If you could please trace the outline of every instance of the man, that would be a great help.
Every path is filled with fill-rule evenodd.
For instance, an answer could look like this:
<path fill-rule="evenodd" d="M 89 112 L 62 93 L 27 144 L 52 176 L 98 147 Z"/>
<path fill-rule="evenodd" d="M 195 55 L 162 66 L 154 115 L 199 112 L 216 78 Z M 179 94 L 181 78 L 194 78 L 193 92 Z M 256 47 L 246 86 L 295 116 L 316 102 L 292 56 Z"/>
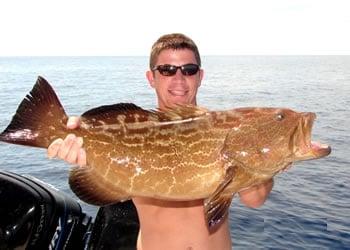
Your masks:
<path fill-rule="evenodd" d="M 220 224 L 209 230 L 206 225 L 204 214 L 203 200 L 198 200 L 182 202 L 173 202 L 140 197 L 133 197 L 133 201 L 137 210 L 140 222 L 140 229 L 138 241 L 138 249 L 146 250 L 165 249 L 231 249 L 231 242 L 228 218 L 224 218 Z M 191 39 L 181 34 L 171 34 L 160 37 L 152 47 L 150 62 L 150 70 L 145 73 L 151 87 L 155 89 L 157 96 L 159 109 L 164 109 L 179 104 L 188 104 L 197 105 L 196 94 L 203 78 L 204 72 L 200 67 L 201 61 L 197 46 Z M 86 165 L 86 156 L 83 147 L 83 140 L 70 133 L 64 140 L 59 139 L 52 143 L 48 149 L 48 157 L 58 157 L 72 164 L 77 164 L 82 166 Z M 250 207 L 258 207 L 264 203 L 273 186 L 272 180 L 264 184 L 250 188 L 239 193 L 241 202 Z M 71 117 L 66 126 L 73 129 L 79 126 L 79 118 Z"/>

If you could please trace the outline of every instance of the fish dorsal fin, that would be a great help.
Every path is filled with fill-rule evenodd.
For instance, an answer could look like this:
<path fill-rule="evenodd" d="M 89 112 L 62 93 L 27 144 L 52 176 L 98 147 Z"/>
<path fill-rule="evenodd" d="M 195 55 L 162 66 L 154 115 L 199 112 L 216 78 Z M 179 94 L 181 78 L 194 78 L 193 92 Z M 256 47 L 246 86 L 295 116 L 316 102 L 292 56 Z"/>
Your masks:
<path fill-rule="evenodd" d="M 82 117 L 84 121 L 88 121 L 101 120 L 106 123 L 111 123 L 111 124 L 115 123 L 117 117 L 121 115 L 127 118 L 127 117 L 132 118 L 132 123 L 136 117 L 139 122 L 153 120 L 158 120 L 157 114 L 153 111 L 149 111 L 142 108 L 132 103 L 117 103 L 119 104 L 105 105 L 94 108 L 83 113 L 81 117 Z"/>
<path fill-rule="evenodd" d="M 94 108 L 82 114 L 82 120 L 86 123 L 94 123 L 98 121 L 103 121 L 104 124 L 115 124 L 117 116 L 123 116 L 123 123 L 143 122 L 148 121 L 160 122 L 175 121 L 187 119 L 202 116 L 209 112 L 208 110 L 203 108 L 191 105 L 176 105 L 175 107 L 163 109 L 155 110 L 146 110 L 134 104 L 130 103 L 118 103 L 118 104 L 99 106 L 101 107 Z"/>
<path fill-rule="evenodd" d="M 190 105 L 176 105 L 173 107 L 169 108 L 161 109 L 158 111 L 158 115 L 164 120 L 172 121 L 186 119 L 193 118 L 205 115 L 209 112 L 209 110 L 198 106 Z"/>
<path fill-rule="evenodd" d="M 232 182 L 235 174 L 235 166 L 229 165 L 227 168 L 226 173 L 224 179 L 212 195 L 205 200 L 204 203 L 205 216 L 207 221 L 208 228 L 214 227 L 219 224 L 222 220 L 227 214 L 234 194 L 230 193 L 227 189 L 228 185 Z"/>
<path fill-rule="evenodd" d="M 98 116 L 102 118 L 102 117 L 106 117 L 121 114 L 126 114 L 127 112 L 138 111 L 147 111 L 145 110 L 144 110 L 140 107 L 132 103 L 117 103 L 119 104 L 105 105 L 101 106 L 91 109 L 87 111 L 82 114 L 82 117 L 89 118 L 97 117 Z"/>

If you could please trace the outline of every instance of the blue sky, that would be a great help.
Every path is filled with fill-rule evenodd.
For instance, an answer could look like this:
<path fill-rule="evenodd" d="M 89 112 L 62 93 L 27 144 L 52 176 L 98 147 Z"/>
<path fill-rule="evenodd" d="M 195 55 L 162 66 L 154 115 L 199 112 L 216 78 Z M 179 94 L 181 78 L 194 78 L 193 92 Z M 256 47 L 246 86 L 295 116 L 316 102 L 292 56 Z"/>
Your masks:
<path fill-rule="evenodd" d="M 350 54 L 350 1 L 346 0 L 243 0 L 239 1 L 231 0 L 199 1 L 180 0 L 174 1 L 150 0 L 146 1 L 88 0 L 0 0 L 0 56 L 21 56 L 73 55 L 77 56 L 100 55 L 114 56 L 121 55 L 148 55 L 152 43 L 162 34 L 174 32 L 182 32 L 195 40 L 203 55 L 281 54 Z"/>

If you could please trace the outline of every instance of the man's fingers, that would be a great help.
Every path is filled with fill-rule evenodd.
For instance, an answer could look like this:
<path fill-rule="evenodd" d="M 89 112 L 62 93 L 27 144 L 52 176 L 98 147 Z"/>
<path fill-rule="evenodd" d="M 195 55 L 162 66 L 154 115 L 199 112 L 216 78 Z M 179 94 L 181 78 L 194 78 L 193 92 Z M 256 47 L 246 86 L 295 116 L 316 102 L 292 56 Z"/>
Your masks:
<path fill-rule="evenodd" d="M 80 119 L 79 117 L 71 116 L 73 117 L 69 117 L 67 124 L 67 128 L 70 129 L 74 129 L 80 126 Z"/>
<path fill-rule="evenodd" d="M 63 142 L 64 141 L 60 138 L 59 138 L 55 140 L 49 145 L 47 152 L 47 156 L 50 158 L 53 158 L 57 156 L 59 150 L 61 145 Z"/>
<path fill-rule="evenodd" d="M 69 134 L 64 140 L 60 139 L 55 140 L 48 148 L 47 153 L 48 157 L 51 158 L 57 157 L 68 162 L 69 163 L 73 164 L 77 164 L 78 162 L 78 157 L 80 153 L 83 142 L 82 138 L 78 138 L 73 134 Z M 74 116 L 68 118 L 67 125 L 66 125 L 68 129 L 74 129 L 79 127 L 80 125 L 80 117 L 74 117 Z M 80 164 L 85 163 L 86 161 L 86 155 L 85 158 L 83 157 L 79 160 Z"/>
<path fill-rule="evenodd" d="M 65 160 L 75 140 L 76 140 L 76 136 L 73 134 L 69 134 L 64 140 L 58 152 L 58 157 Z"/>
<path fill-rule="evenodd" d="M 83 139 L 81 137 L 77 137 L 73 142 L 70 148 L 70 149 L 67 154 L 66 159 L 67 162 L 73 164 L 77 164 L 78 162 L 78 155 L 81 148 L 83 144 Z"/>
<path fill-rule="evenodd" d="M 84 149 L 82 148 L 80 148 L 78 155 L 78 160 L 77 164 L 82 167 L 82 166 L 86 166 L 86 153 Z"/>

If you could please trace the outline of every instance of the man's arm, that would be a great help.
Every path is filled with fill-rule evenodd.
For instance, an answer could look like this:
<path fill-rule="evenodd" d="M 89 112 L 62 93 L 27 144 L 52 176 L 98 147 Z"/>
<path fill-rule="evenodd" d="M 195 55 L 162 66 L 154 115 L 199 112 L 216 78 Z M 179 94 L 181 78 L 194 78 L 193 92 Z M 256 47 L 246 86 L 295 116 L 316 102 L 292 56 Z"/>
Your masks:
<path fill-rule="evenodd" d="M 243 191 L 239 192 L 240 200 L 243 204 L 249 207 L 253 208 L 257 208 L 264 204 L 273 187 L 273 179 L 270 180 L 266 182 L 252 187 Z"/>

